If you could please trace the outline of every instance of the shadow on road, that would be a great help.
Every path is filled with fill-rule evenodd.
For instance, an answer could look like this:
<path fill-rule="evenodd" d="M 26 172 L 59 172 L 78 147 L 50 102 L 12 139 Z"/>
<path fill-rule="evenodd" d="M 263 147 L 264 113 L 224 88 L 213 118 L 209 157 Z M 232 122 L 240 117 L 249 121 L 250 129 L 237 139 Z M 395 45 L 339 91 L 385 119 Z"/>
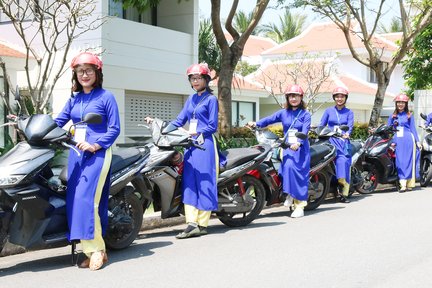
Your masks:
<path fill-rule="evenodd" d="M 25 272 L 37 272 L 50 271 L 72 267 L 72 259 L 70 254 L 66 254 L 57 256 L 37 259 L 19 263 L 9 267 L 0 267 L 0 276 L 7 276 Z M 141 243 L 134 243 L 126 249 L 114 251 L 112 250 L 108 250 L 109 261 L 106 265 L 107 267 L 111 263 L 115 263 L 123 261 L 127 261 L 134 258 L 140 258 L 149 256 L 155 253 L 153 250 L 171 245 L 174 243 L 170 241 L 159 241 L 161 242 Z M 82 262 L 85 258 L 85 254 L 81 253 L 78 256 L 78 263 Z M 22 261 L 29 259 L 32 254 L 27 252 L 27 257 Z M 7 256 L 11 258 L 15 256 Z"/>

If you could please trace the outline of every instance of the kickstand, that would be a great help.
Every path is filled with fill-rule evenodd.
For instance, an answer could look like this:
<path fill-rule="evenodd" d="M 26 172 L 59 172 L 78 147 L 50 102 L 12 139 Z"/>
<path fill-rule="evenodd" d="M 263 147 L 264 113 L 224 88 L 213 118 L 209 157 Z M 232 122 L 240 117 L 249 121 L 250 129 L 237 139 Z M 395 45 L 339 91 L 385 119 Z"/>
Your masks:
<path fill-rule="evenodd" d="M 72 266 L 76 266 L 78 261 L 78 254 L 76 249 L 77 241 L 73 240 L 71 243 L 71 254 Z"/>

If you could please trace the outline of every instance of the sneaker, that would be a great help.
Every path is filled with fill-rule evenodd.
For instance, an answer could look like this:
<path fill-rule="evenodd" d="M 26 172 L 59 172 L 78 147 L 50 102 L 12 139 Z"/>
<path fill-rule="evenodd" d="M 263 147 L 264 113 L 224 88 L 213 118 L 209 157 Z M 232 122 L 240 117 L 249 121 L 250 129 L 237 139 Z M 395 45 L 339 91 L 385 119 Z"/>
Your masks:
<path fill-rule="evenodd" d="M 197 237 L 201 235 L 201 233 L 199 227 L 191 225 L 188 225 L 186 229 L 177 235 L 176 236 L 177 239 L 185 239 L 193 237 Z"/>
<path fill-rule="evenodd" d="M 284 202 L 284 206 L 287 207 L 291 207 L 293 203 L 293 197 L 292 199 L 291 195 L 288 194 L 286 197 L 285 201 Z"/>
<path fill-rule="evenodd" d="M 199 230 L 200 230 L 200 234 L 201 236 L 206 235 L 208 234 L 207 229 L 207 227 L 202 226 L 198 226 Z"/>
<path fill-rule="evenodd" d="M 304 216 L 304 210 L 301 208 L 295 208 L 291 215 L 291 218 L 299 218 Z"/>

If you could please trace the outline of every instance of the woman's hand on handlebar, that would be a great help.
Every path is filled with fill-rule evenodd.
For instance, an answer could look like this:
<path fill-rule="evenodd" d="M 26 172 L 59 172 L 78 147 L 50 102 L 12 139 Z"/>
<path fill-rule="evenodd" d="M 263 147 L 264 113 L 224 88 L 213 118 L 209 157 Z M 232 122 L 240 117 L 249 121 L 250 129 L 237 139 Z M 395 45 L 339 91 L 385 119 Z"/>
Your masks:
<path fill-rule="evenodd" d="M 252 128 L 256 128 L 256 122 L 252 121 L 250 121 L 244 126 Z"/>
<path fill-rule="evenodd" d="M 77 148 L 83 151 L 88 151 L 92 153 L 94 153 L 101 148 L 97 143 L 93 144 L 93 145 L 87 142 L 80 142 L 76 144 L 76 146 Z"/>
<path fill-rule="evenodd" d="M 147 124 L 151 124 L 154 120 L 154 118 L 148 117 L 148 116 L 144 118 L 144 120 Z"/>

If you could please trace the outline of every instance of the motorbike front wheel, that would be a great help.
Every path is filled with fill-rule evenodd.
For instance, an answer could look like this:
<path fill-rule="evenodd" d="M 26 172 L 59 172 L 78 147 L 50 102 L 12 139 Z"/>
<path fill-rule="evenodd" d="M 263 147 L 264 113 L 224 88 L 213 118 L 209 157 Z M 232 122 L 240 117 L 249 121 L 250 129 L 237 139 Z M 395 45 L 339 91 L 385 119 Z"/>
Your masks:
<path fill-rule="evenodd" d="M 420 178 L 420 184 L 423 188 L 424 187 L 428 186 L 432 178 L 432 165 L 431 161 L 427 158 L 423 158 L 421 163 Z"/>
<path fill-rule="evenodd" d="M 255 203 L 250 211 L 245 213 L 231 213 L 221 212 L 217 213 L 219 220 L 224 224 L 230 227 L 238 227 L 245 226 L 252 222 L 260 213 L 264 205 L 265 201 L 265 192 L 264 188 L 262 184 L 259 180 L 252 176 L 248 175 L 244 175 L 242 178 L 243 185 L 245 189 L 247 194 L 253 198 Z M 227 188 L 232 197 L 239 193 L 240 188 L 236 182 Z"/>
<path fill-rule="evenodd" d="M 328 174 L 324 171 L 319 171 L 313 175 L 309 177 L 308 198 L 308 203 L 304 210 L 309 211 L 318 208 L 325 199 L 328 193 L 330 185 L 330 178 Z"/>
<path fill-rule="evenodd" d="M 378 185 L 378 173 L 375 167 L 371 166 L 361 172 L 361 175 L 363 179 L 363 184 L 357 187 L 357 191 L 362 194 L 369 194 L 375 191 Z"/>
<path fill-rule="evenodd" d="M 143 219 L 143 208 L 140 200 L 133 192 L 124 197 L 122 192 L 109 199 L 109 217 L 107 233 L 105 237 L 105 242 L 108 249 L 118 250 L 126 248 L 135 240 L 141 228 Z"/>

